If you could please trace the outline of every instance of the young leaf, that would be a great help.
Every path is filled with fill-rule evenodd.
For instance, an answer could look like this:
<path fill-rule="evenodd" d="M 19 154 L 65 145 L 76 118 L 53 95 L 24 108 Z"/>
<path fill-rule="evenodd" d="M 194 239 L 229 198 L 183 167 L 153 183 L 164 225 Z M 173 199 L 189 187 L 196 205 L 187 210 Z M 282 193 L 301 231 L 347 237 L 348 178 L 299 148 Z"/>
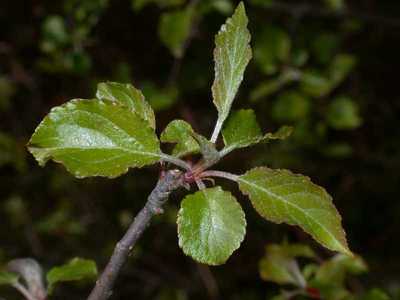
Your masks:
<path fill-rule="evenodd" d="M 222 132 L 225 145 L 223 152 L 225 154 L 230 152 L 235 149 L 245 147 L 262 142 L 266 142 L 270 140 L 287 138 L 292 132 L 292 127 L 286 126 L 281 127 L 277 132 L 273 133 L 262 134 L 259 125 L 258 125 L 254 111 L 250 109 L 245 109 L 234 112 L 229 118 Z"/>
<path fill-rule="evenodd" d="M 159 142 L 152 128 L 141 118 L 137 114 L 123 106 L 111 102 L 96 100 L 73 100 L 59 107 L 53 108 L 37 128 L 29 143 L 29 150 L 42 167 L 50 159 L 64 164 L 68 170 L 77 177 L 99 176 L 116 177 L 126 172 L 131 167 L 139 167 L 154 163 L 160 159 L 160 153 Z"/>
<path fill-rule="evenodd" d="M 329 249 L 347 254 L 352 254 L 348 248 L 344 231 L 341 224 L 341 218 L 339 214 L 332 203 L 330 195 L 322 188 L 312 183 L 309 178 L 301 175 L 294 174 L 286 170 L 274 170 L 264 167 L 259 167 L 251 170 L 239 177 L 239 187 L 242 192 L 249 196 L 252 203 L 259 214 L 268 220 L 277 223 L 285 222 L 291 225 L 299 225 L 303 230 L 312 235 L 314 239 Z"/>
<path fill-rule="evenodd" d="M 46 276 L 48 284 L 48 290 L 49 294 L 51 294 L 56 284 L 62 282 L 74 281 L 85 280 L 91 280 L 96 278 L 98 273 L 96 265 L 94 261 L 80 258 L 74 258 L 66 264 L 61 266 L 52 268 L 47 274 Z"/>
<path fill-rule="evenodd" d="M 257 122 L 255 114 L 253 110 L 249 109 L 243 109 L 238 111 L 234 111 L 228 119 L 222 132 L 223 137 L 225 145 L 225 147 L 234 148 L 232 149 L 246 147 L 252 144 L 259 142 L 262 137 L 261 130 Z"/>
<path fill-rule="evenodd" d="M 200 150 L 199 144 L 193 137 L 194 132 L 190 124 L 185 121 L 181 120 L 175 120 L 170 122 L 161 134 L 160 139 L 162 142 L 173 143 L 177 143 L 173 150 L 172 155 L 179 157 L 184 156 L 189 154 L 198 153 Z"/>
<path fill-rule="evenodd" d="M 179 244 L 185 253 L 197 261 L 211 265 L 216 265 L 223 264 L 229 257 L 240 245 L 244 238 L 246 224 L 244 212 L 234 197 L 228 192 L 222 190 L 220 186 L 201 190 L 192 195 L 188 195 L 182 202 L 177 221 L 178 227 Z"/>
<path fill-rule="evenodd" d="M 0 285 L 12 285 L 18 282 L 19 276 L 16 274 L 11 272 L 1 271 L 0 272 Z"/>
<path fill-rule="evenodd" d="M 170 12 L 166 12 L 162 14 L 159 25 L 159 29 L 158 29 L 160 38 L 166 47 L 168 47 L 171 52 L 174 56 L 178 58 L 182 57 L 186 40 L 189 38 L 194 12 L 193 8 L 190 4 L 186 9 Z"/>
<path fill-rule="evenodd" d="M 199 134 L 193 132 L 192 136 L 197 142 L 199 145 L 200 151 L 203 156 L 204 160 L 209 163 L 213 163 L 217 162 L 220 158 L 220 154 L 216 148 L 216 145 L 203 136 Z"/>
<path fill-rule="evenodd" d="M 153 110 L 150 105 L 146 102 L 145 98 L 140 90 L 136 89 L 135 87 L 130 84 L 124 84 L 113 82 L 105 82 L 103 83 L 99 83 L 97 87 L 96 97 L 100 100 L 109 100 L 126 106 L 136 113 L 145 120 L 149 122 L 150 127 L 155 128 L 155 118 Z"/>
<path fill-rule="evenodd" d="M 215 79 L 212 88 L 213 99 L 218 111 L 218 117 L 215 134 L 217 135 L 213 137 L 214 142 L 223 124 L 229 113 L 233 100 L 243 79 L 243 75 L 246 67 L 252 56 L 251 49 L 249 44 L 251 37 L 247 27 L 248 21 L 243 2 L 241 2 L 235 11 L 232 17 L 227 20 L 220 30 L 215 39 L 216 47 L 214 50 L 215 70 Z"/>

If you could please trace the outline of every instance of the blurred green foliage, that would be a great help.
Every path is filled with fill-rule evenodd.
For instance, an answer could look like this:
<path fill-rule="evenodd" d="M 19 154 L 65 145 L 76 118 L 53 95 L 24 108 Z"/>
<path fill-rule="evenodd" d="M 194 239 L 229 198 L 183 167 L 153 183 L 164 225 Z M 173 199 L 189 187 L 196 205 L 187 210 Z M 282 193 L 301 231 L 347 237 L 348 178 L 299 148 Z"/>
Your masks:
<path fill-rule="evenodd" d="M 182 23 L 186 28 L 169 29 L 159 25 L 170 15 L 189 10 L 190 1 L 177 0 L 87 1 L 16 1 L 1 1 L 0 8 L 0 197 L 0 262 L 4 263 L 16 257 L 36 256 L 46 270 L 76 256 L 87 257 L 96 260 L 101 268 L 129 222 L 141 207 L 157 176 L 157 169 L 129 173 L 126 177 L 110 182 L 99 179 L 75 180 L 57 165 L 41 170 L 26 153 L 25 145 L 32 131 L 50 108 L 74 97 L 92 95 L 99 80 L 132 82 L 141 89 L 149 102 L 159 112 L 157 122 L 163 129 L 174 117 L 188 120 L 199 132 L 209 132 L 215 120 L 209 91 L 213 75 L 211 60 L 214 34 L 237 2 L 228 0 L 198 1 L 191 19 Z M 397 61 L 400 50 L 398 15 L 400 5 L 398 1 L 292 1 L 252 0 L 247 3 L 255 53 L 234 108 L 253 108 L 263 128 L 273 129 L 289 122 L 295 127 L 294 135 L 283 143 L 267 144 L 229 157 L 222 166 L 239 172 L 257 163 L 295 169 L 314 178 L 332 194 L 343 217 L 351 248 L 368 262 L 369 272 L 359 277 L 349 277 L 351 286 L 363 286 L 361 299 L 387 299 L 388 292 L 392 299 L 400 299 L 400 261 L 398 255 L 400 245 L 395 237 L 400 234 L 398 193 L 400 160 L 400 144 L 396 130 L 399 126 L 398 81 Z M 117 290 L 116 298 L 127 299 L 134 295 L 142 299 L 230 299 L 265 299 L 265 295 L 279 294 L 279 288 L 260 279 L 257 268 L 265 243 L 280 242 L 283 233 L 295 242 L 312 243 L 298 230 L 260 222 L 245 205 L 249 231 L 244 248 L 223 267 L 206 270 L 183 258 L 176 244 L 176 203 L 173 198 L 166 213 L 155 220 L 165 226 L 154 226 L 133 255 Z M 90 285 L 69 285 L 55 290 L 54 299 L 79 299 L 90 290 Z M 13 291 L 1 285 L 0 296 L 9 300 L 17 299 Z M 375 286 L 384 287 L 385 293 L 370 288 Z"/>

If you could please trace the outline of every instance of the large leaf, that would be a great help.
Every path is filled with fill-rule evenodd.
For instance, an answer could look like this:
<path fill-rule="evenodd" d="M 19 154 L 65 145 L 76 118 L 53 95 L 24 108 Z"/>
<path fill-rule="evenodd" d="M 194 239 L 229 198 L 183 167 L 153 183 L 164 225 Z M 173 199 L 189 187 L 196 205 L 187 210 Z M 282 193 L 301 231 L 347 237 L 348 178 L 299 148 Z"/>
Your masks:
<path fill-rule="evenodd" d="M 99 83 L 97 87 L 96 97 L 101 100 L 109 100 L 120 104 L 125 105 L 135 112 L 141 117 L 149 123 L 150 127 L 155 128 L 155 118 L 153 110 L 149 104 L 146 101 L 141 91 L 136 88 L 130 84 L 124 84 L 113 82 L 106 82 L 102 83 Z"/>
<path fill-rule="evenodd" d="M 170 122 L 161 134 L 160 138 L 161 142 L 176 143 L 176 145 L 172 153 L 175 156 L 179 157 L 190 154 L 197 153 L 201 150 L 198 143 L 193 136 L 194 132 L 190 124 L 185 121 L 181 120 L 175 120 Z"/>
<path fill-rule="evenodd" d="M 234 15 L 226 21 L 226 22 L 221 28 L 215 39 L 216 47 L 214 50 L 215 70 L 215 79 L 212 87 L 213 99 L 218 111 L 218 117 L 217 126 L 222 128 L 222 125 L 229 113 L 233 100 L 243 79 L 243 75 L 246 67 L 252 56 L 251 49 L 249 44 L 251 37 L 247 28 L 248 20 L 245 11 L 244 4 L 241 2 L 235 11 Z"/>
<path fill-rule="evenodd" d="M 241 191 L 249 196 L 252 203 L 259 214 L 268 220 L 277 223 L 285 222 L 291 225 L 298 225 L 305 231 L 313 236 L 319 242 L 327 248 L 347 254 L 351 254 L 347 244 L 344 231 L 341 224 L 341 218 L 339 214 L 332 203 L 330 195 L 322 188 L 312 183 L 308 177 L 292 173 L 286 170 L 274 170 L 264 167 L 260 167 L 251 170 L 238 178 L 239 186 Z"/>
<path fill-rule="evenodd" d="M 223 191 L 219 186 L 198 191 L 195 194 L 189 195 L 182 201 L 178 217 L 178 226 L 179 244 L 185 253 L 201 263 L 212 265 L 218 265 L 224 263 L 229 257 L 240 245 L 244 238 L 246 224 L 244 212 L 234 197 L 229 192 Z"/>
<path fill-rule="evenodd" d="M 19 276 L 16 274 L 11 272 L 1 271 L 0 272 L 0 285 L 13 285 L 18 282 L 18 280 Z"/>
<path fill-rule="evenodd" d="M 38 127 L 30 140 L 29 150 L 42 166 L 50 159 L 64 164 L 68 170 L 77 177 L 100 176 L 116 177 L 126 172 L 129 167 L 139 167 L 154 163 L 160 159 L 160 153 L 159 142 L 152 128 L 140 117 L 128 108 L 111 102 L 98 100 L 72 100 L 64 105 L 54 108 Z"/>
<path fill-rule="evenodd" d="M 182 57 L 184 51 L 186 40 L 189 38 L 194 12 L 192 5 L 189 5 L 187 8 L 180 10 L 170 12 L 166 12 L 162 14 L 159 24 L 159 29 L 158 29 L 160 38 L 166 47 L 168 47 L 171 52 L 174 56 L 178 58 Z"/>
<path fill-rule="evenodd" d="M 71 261 L 64 265 L 52 268 L 47 274 L 46 276 L 48 284 L 48 290 L 51 294 L 54 288 L 57 283 L 64 282 L 84 280 L 92 280 L 96 278 L 98 273 L 96 265 L 94 261 L 79 258 L 75 258 L 71 260 Z"/>

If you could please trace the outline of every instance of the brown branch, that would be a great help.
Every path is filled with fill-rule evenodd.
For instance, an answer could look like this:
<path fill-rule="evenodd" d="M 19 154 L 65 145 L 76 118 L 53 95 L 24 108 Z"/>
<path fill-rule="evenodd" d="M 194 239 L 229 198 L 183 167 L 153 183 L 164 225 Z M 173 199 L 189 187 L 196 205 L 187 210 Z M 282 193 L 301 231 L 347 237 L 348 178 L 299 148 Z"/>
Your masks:
<path fill-rule="evenodd" d="M 150 194 L 146 203 L 142 210 L 138 214 L 122 239 L 118 242 L 108 263 L 88 298 L 88 300 L 106 300 L 111 296 L 114 283 L 124 264 L 127 259 L 130 252 L 150 222 L 151 218 L 156 214 L 162 213 L 162 206 L 168 199 L 169 194 L 184 184 L 183 179 L 182 172 L 175 170 L 170 170 L 160 178 L 156 186 Z"/>

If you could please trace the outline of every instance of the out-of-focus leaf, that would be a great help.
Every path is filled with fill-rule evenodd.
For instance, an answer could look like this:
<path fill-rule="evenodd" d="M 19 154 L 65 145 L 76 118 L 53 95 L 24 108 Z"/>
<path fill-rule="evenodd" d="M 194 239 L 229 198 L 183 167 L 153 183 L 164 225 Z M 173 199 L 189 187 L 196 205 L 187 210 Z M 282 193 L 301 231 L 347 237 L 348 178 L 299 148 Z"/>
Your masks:
<path fill-rule="evenodd" d="M 323 263 L 317 271 L 315 277 L 315 281 L 328 284 L 333 283 L 340 286 L 344 284 L 346 273 L 354 274 L 359 274 L 367 272 L 368 268 L 366 264 L 362 258 L 358 256 L 350 256 L 342 254 L 337 254 L 331 259 Z"/>
<path fill-rule="evenodd" d="M 152 108 L 146 101 L 141 91 L 136 88 L 130 84 L 124 84 L 113 82 L 105 82 L 103 83 L 99 83 L 97 87 L 96 97 L 101 100 L 109 100 L 120 104 L 125 105 L 135 112 L 141 117 L 149 123 L 150 127 L 155 128 L 155 116 Z"/>
<path fill-rule="evenodd" d="M 334 59 L 331 64 L 329 68 L 329 75 L 333 85 L 337 86 L 344 81 L 348 75 L 354 68 L 356 64 L 356 60 L 354 56 L 346 54 L 338 54 Z"/>
<path fill-rule="evenodd" d="M 343 158 L 347 157 L 351 155 L 353 151 L 352 146 L 346 143 L 342 143 L 338 142 L 339 143 L 332 143 L 326 146 L 322 149 L 322 153 L 327 156 L 330 157 L 339 158 Z"/>
<path fill-rule="evenodd" d="M 4 133 L 0 132 L 0 167 L 7 164 L 12 164 L 18 171 L 22 171 L 26 168 L 25 151 L 24 146 L 20 146 L 16 140 L 12 137 Z"/>
<path fill-rule="evenodd" d="M 329 77 L 317 70 L 305 70 L 300 78 L 300 87 L 302 91 L 311 96 L 316 97 L 322 97 L 330 93 L 333 88 L 333 85 Z"/>
<path fill-rule="evenodd" d="M 391 299 L 383 290 L 375 288 L 373 288 L 360 297 L 360 300 L 389 300 Z"/>
<path fill-rule="evenodd" d="M 142 90 L 147 99 L 151 106 L 156 112 L 168 109 L 176 103 L 178 96 L 178 91 L 173 87 L 166 89 L 161 89 L 159 88 L 151 82 L 145 82 L 142 86 Z"/>
<path fill-rule="evenodd" d="M 235 97 L 239 87 L 243 79 L 243 75 L 247 65 L 250 60 L 252 55 L 251 48 L 249 44 L 251 37 L 247 27 L 248 21 L 243 2 L 241 2 L 236 9 L 232 17 L 227 20 L 220 30 L 215 39 L 216 48 L 214 49 L 215 71 L 215 79 L 212 88 L 213 100 L 218 112 L 218 116 L 217 127 L 221 128 L 230 111 L 232 103 Z"/>
<path fill-rule="evenodd" d="M 42 51 L 49 53 L 55 51 L 58 47 L 62 47 L 66 45 L 66 44 L 70 42 L 70 37 L 67 32 L 64 21 L 62 17 L 58 15 L 49 15 L 44 21 L 42 25 L 42 38 L 41 47 Z"/>
<path fill-rule="evenodd" d="M 135 113 L 126 107 L 110 102 L 93 99 L 95 100 L 73 100 L 61 106 L 53 108 L 37 128 L 30 141 L 29 150 L 42 166 L 50 159 L 64 164 L 68 170 L 77 177 L 100 176 L 115 177 L 127 172 L 130 167 L 139 167 L 154 163 L 159 160 L 161 152 L 158 139 L 151 127 Z"/>
<path fill-rule="evenodd" d="M 268 8 L 269 7 L 274 3 L 274 0 L 250 0 L 250 3 L 254 5 L 258 5 L 259 6 Z"/>
<path fill-rule="evenodd" d="M 336 97 L 329 105 L 327 115 L 327 121 L 330 126 L 335 129 L 342 130 L 347 130 L 354 129 L 358 127 L 362 124 L 362 119 L 359 113 L 359 108 L 356 102 L 354 102 L 351 98 L 345 97 Z"/>
<path fill-rule="evenodd" d="M 300 244 L 287 244 L 285 243 L 281 245 L 275 244 L 267 246 L 266 250 L 266 254 L 260 262 L 259 268 L 261 277 L 265 280 L 275 282 L 279 284 L 293 284 L 300 287 L 304 287 L 306 283 L 304 278 L 300 271 L 297 263 L 295 259 L 297 257 L 302 257 L 313 258 L 315 255 L 311 248 L 306 245 Z"/>
<path fill-rule="evenodd" d="M 312 183 L 308 177 L 301 175 L 292 173 L 286 170 L 275 170 L 264 167 L 259 167 L 251 170 L 239 177 L 238 181 L 240 190 L 249 197 L 254 207 L 260 215 L 270 221 L 277 223 L 285 222 L 291 225 L 298 225 L 320 243 L 329 249 L 348 254 L 352 254 L 348 248 L 344 230 L 341 224 L 341 218 L 333 204 L 330 195 L 322 188 Z"/>
<path fill-rule="evenodd" d="M 287 62 L 290 56 L 291 42 L 289 35 L 282 29 L 271 25 L 267 25 L 266 27 L 256 39 L 254 49 L 254 57 L 256 62 L 260 68 L 265 74 L 270 75 L 276 73 L 281 63 Z"/>
<path fill-rule="evenodd" d="M 179 244 L 183 251 L 197 261 L 211 265 L 216 265 L 223 264 L 235 250 L 239 247 L 245 236 L 246 224 L 244 212 L 234 197 L 228 192 L 224 191 L 219 187 L 205 189 L 188 196 L 181 202 L 181 207 L 178 217 L 178 228 Z"/>
<path fill-rule="evenodd" d="M 272 117 L 276 120 L 280 122 L 292 122 L 299 121 L 307 117 L 310 111 L 311 107 L 311 102 L 309 98 L 303 94 L 295 91 L 288 91 L 290 92 L 285 92 L 280 95 L 277 100 L 273 105 L 272 110 Z"/>
<path fill-rule="evenodd" d="M 331 61 L 339 45 L 339 38 L 337 34 L 331 33 L 322 33 L 313 38 L 312 45 L 312 50 L 314 55 L 318 61 L 318 62 L 322 64 L 326 64 Z"/>
<path fill-rule="evenodd" d="M 307 62 L 309 58 L 309 54 L 306 49 L 300 48 L 296 48 L 292 50 L 292 55 L 291 60 L 293 65 L 297 67 L 301 67 L 305 65 Z"/>
<path fill-rule="evenodd" d="M 294 70 L 289 69 L 280 73 L 280 75 L 276 78 L 271 79 L 258 85 L 250 94 L 250 100 L 253 102 L 257 102 L 263 98 L 277 92 L 287 84 L 293 81 L 298 79 L 299 73 Z"/>
<path fill-rule="evenodd" d="M 19 278 L 20 277 L 16 274 L 11 272 L 4 271 L 0 271 L 0 285 L 13 285 L 17 283 Z"/>
<path fill-rule="evenodd" d="M 45 286 L 43 278 L 43 272 L 41 267 L 34 259 L 28 258 L 21 258 L 19 259 L 15 259 L 11 261 L 7 264 L 7 270 L 17 274 L 24 280 L 31 295 L 37 299 L 45 299 L 46 295 L 46 291 L 44 286 Z"/>
<path fill-rule="evenodd" d="M 12 225 L 16 227 L 26 225 L 29 218 L 28 210 L 27 206 L 24 201 L 20 196 L 16 195 L 9 197 L 5 202 L 4 200 L 4 209 L 6 212 L 9 218 Z"/>
<path fill-rule="evenodd" d="M 345 8 L 345 0 L 324 0 L 327 6 L 332 9 L 337 11 Z"/>
<path fill-rule="evenodd" d="M 171 52 L 174 56 L 178 58 L 182 57 L 185 43 L 188 38 L 190 34 L 194 12 L 193 6 L 189 5 L 185 9 L 169 12 L 164 12 L 161 17 L 159 25 L 159 35 L 161 40 L 164 44 Z"/>
<path fill-rule="evenodd" d="M 175 120 L 170 122 L 161 134 L 160 139 L 162 142 L 173 143 L 177 143 L 173 150 L 172 155 L 179 157 L 184 156 L 189 154 L 198 153 L 200 150 L 199 144 L 193 137 L 194 132 L 190 124 L 185 121 L 181 120 Z"/>
<path fill-rule="evenodd" d="M 63 282 L 77 281 L 86 280 L 92 280 L 96 279 L 98 273 L 96 265 L 94 261 L 80 258 L 75 258 L 64 265 L 52 268 L 47 274 L 46 276 L 48 284 L 48 291 L 50 295 L 55 288 L 56 284 Z"/>

